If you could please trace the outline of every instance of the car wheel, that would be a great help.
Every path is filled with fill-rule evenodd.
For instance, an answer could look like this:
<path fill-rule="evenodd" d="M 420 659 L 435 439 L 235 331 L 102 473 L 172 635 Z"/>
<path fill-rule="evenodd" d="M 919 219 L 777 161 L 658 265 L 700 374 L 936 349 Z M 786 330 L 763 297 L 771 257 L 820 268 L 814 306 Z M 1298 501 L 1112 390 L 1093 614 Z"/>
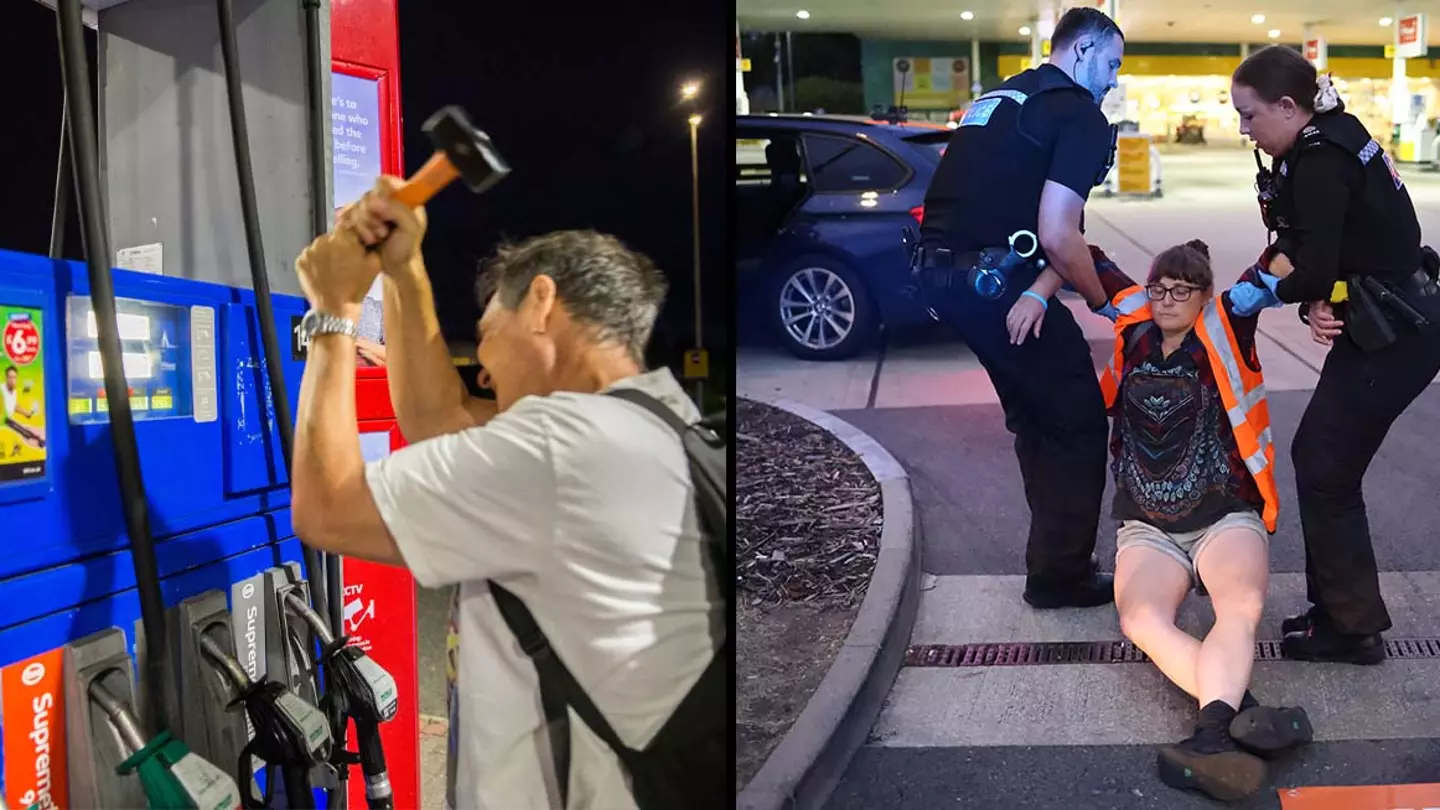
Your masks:
<path fill-rule="evenodd" d="M 838 360 L 854 356 L 868 346 L 880 327 L 875 308 L 858 274 L 834 258 L 822 256 L 807 256 L 793 262 L 774 278 L 766 298 L 768 318 L 785 349 L 800 358 L 810 360 Z"/>

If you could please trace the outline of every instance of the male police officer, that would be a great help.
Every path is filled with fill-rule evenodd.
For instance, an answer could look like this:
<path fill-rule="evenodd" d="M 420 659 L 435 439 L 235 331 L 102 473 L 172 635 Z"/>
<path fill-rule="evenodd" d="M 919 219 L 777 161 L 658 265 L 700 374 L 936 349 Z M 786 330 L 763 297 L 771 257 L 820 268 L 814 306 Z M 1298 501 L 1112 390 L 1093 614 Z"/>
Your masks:
<path fill-rule="evenodd" d="M 1093 556 L 1106 473 L 1107 419 L 1087 341 L 1066 306 L 1048 307 L 1060 279 L 1039 273 L 1046 262 L 1098 312 L 1114 317 L 1082 231 L 1083 208 L 1091 188 L 1103 181 L 1113 157 L 1114 133 L 1097 105 L 1115 84 L 1125 42 L 1117 23 L 1093 8 L 1079 7 L 1065 13 L 1054 30 L 1049 63 L 1017 75 L 975 101 L 960 122 L 927 193 L 916 264 L 921 289 L 931 308 L 956 326 L 987 371 L 997 391 L 1012 433 L 1031 514 L 1024 599 L 1035 608 L 1094 607 L 1113 601 L 1112 577 L 1097 572 Z"/>

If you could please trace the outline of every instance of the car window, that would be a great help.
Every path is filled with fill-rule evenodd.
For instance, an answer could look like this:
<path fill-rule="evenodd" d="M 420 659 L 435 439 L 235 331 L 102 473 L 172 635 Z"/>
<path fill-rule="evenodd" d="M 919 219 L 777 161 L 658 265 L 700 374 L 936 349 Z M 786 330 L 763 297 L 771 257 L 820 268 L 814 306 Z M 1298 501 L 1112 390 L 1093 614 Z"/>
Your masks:
<path fill-rule="evenodd" d="M 735 160 L 736 186 L 767 186 L 771 183 L 772 168 L 767 159 L 767 149 L 773 141 L 757 132 L 737 132 Z M 791 135 L 775 139 L 784 144 L 788 144 L 794 149 L 799 149 L 795 137 Z M 799 179 L 802 184 L 808 181 L 803 170 Z"/>
<path fill-rule="evenodd" d="M 924 154 L 936 163 L 943 154 L 951 139 L 952 133 L 948 131 L 924 131 L 904 136 L 906 142 L 915 146 Z"/>
<path fill-rule="evenodd" d="M 876 147 L 861 140 L 805 133 L 806 161 L 816 191 L 829 192 L 842 192 L 891 189 L 901 184 L 907 176 L 907 168 Z"/>

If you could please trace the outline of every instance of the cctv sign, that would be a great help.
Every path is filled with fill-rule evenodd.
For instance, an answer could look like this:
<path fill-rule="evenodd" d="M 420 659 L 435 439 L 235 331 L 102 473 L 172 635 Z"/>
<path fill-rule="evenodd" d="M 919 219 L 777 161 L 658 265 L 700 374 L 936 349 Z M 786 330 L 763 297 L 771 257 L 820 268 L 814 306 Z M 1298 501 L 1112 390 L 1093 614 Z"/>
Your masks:
<path fill-rule="evenodd" d="M 1425 56 L 1427 49 L 1427 35 L 1425 14 L 1416 14 L 1399 18 L 1396 23 L 1395 56 L 1402 58 L 1413 58 Z"/>

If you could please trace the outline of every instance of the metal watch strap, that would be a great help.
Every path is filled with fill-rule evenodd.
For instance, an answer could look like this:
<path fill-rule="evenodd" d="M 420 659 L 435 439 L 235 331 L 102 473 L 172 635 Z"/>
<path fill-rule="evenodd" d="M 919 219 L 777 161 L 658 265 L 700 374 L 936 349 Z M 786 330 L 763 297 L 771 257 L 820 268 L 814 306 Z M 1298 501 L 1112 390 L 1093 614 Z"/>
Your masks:
<path fill-rule="evenodd" d="M 302 328 L 307 338 L 329 334 L 343 334 L 355 339 L 359 337 L 359 327 L 354 321 L 317 310 L 310 310 L 302 321 Z"/>

